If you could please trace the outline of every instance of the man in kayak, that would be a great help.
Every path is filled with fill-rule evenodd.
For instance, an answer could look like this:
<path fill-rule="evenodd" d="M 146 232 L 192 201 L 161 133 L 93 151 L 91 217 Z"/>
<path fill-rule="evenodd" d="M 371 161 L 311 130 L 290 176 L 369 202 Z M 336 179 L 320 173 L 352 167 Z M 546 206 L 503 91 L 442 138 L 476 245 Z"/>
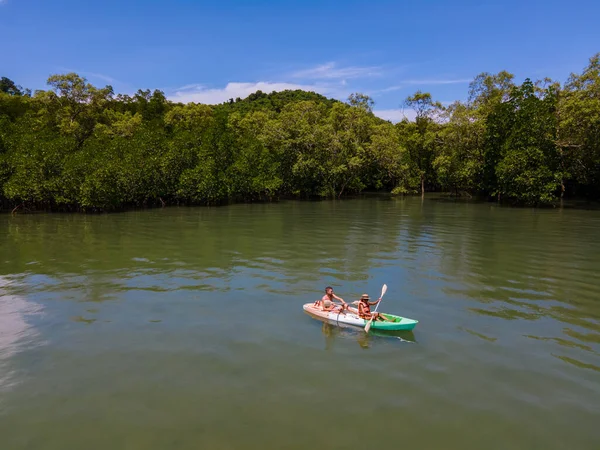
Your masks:
<path fill-rule="evenodd" d="M 347 309 L 347 304 L 342 298 L 335 295 L 331 286 L 327 286 L 325 289 L 325 294 L 319 302 L 322 310 L 327 311 L 332 311 L 337 308 L 341 308 L 342 310 Z M 334 299 L 339 300 L 342 304 L 338 306 L 334 303 Z"/>
<path fill-rule="evenodd" d="M 372 320 L 392 321 L 381 314 L 377 312 L 371 312 L 370 307 L 378 304 L 381 300 L 381 298 L 374 302 L 369 302 L 370 298 L 368 294 L 363 294 L 358 304 L 358 313 L 359 317 L 369 321 L 372 317 L 374 319 Z"/>

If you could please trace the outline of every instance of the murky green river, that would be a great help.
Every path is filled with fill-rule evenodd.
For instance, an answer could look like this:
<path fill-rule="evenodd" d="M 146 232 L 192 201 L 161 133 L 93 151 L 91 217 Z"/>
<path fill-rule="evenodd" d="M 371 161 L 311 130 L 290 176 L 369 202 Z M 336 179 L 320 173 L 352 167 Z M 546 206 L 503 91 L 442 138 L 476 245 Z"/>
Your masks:
<path fill-rule="evenodd" d="M 430 449 L 545 449 L 600 449 L 600 211 L 512 209 L 489 204 L 375 197 L 337 202 L 289 202 L 209 208 L 173 208 L 108 215 L 0 215 L 0 446 L 1 450 L 216 449 L 362 449 L 384 446 Z M 383 335 L 324 324 L 302 312 L 302 304 L 319 298 L 328 283 L 348 302 L 367 292 L 376 299 L 384 282 L 389 288 L 379 309 L 420 320 L 414 331 Z"/>

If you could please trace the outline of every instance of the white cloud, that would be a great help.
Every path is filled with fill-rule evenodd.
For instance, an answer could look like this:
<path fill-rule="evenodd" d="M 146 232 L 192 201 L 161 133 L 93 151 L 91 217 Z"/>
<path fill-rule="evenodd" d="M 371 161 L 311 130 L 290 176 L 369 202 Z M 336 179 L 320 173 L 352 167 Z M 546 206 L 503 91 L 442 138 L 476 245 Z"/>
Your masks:
<path fill-rule="evenodd" d="M 103 74 L 94 72 L 76 70 L 74 69 L 60 66 L 56 69 L 63 73 L 75 73 L 86 78 L 92 79 L 101 80 L 108 83 L 115 84 L 124 85 L 126 84 L 108 75 Z M 4 0 L 0 0 L 1 3 Z"/>
<path fill-rule="evenodd" d="M 416 117 L 416 111 L 412 109 L 386 109 L 378 110 L 373 110 L 374 115 L 383 119 L 391 121 L 392 123 L 396 123 L 402 121 L 405 117 L 410 121 L 414 121 Z"/>
<path fill-rule="evenodd" d="M 265 93 L 269 93 L 277 91 L 292 90 L 298 89 L 316 92 L 325 95 L 331 95 L 334 90 L 330 87 L 325 86 L 307 85 L 283 82 L 262 82 L 230 82 L 223 88 L 214 88 L 210 89 L 199 85 L 188 85 L 178 89 L 172 94 L 167 96 L 171 101 L 186 103 L 190 102 L 208 104 L 217 104 L 225 102 L 232 98 L 245 98 L 249 95 L 259 90 Z"/>
<path fill-rule="evenodd" d="M 80 72 L 78 73 L 86 77 L 94 78 L 102 80 L 109 83 L 120 83 L 119 81 L 109 76 L 103 74 L 91 72 Z"/>
<path fill-rule="evenodd" d="M 407 108 L 405 109 L 389 109 L 373 110 L 374 115 L 390 122 L 395 123 L 399 122 L 406 118 L 409 121 L 414 122 L 417 116 L 416 110 Z M 431 117 L 435 122 L 440 123 L 446 123 L 448 120 L 448 118 L 442 114 L 433 114 Z"/>
<path fill-rule="evenodd" d="M 176 89 L 178 91 L 184 91 L 197 89 L 198 90 L 202 89 L 204 87 L 200 84 L 196 84 L 190 84 L 182 86 Z"/>
<path fill-rule="evenodd" d="M 399 90 L 409 86 L 418 86 L 420 85 L 425 86 L 438 85 L 455 84 L 459 84 L 468 83 L 472 81 L 471 79 L 421 79 L 423 80 L 415 79 L 410 80 L 404 80 L 400 82 L 400 84 L 396 85 L 383 89 L 376 91 L 379 93 L 389 92 Z"/>
<path fill-rule="evenodd" d="M 334 61 L 312 68 L 299 71 L 292 74 L 293 78 L 308 79 L 346 79 L 361 78 L 377 76 L 381 74 L 381 69 L 378 67 L 362 67 L 356 66 L 342 67 L 338 67 Z"/>

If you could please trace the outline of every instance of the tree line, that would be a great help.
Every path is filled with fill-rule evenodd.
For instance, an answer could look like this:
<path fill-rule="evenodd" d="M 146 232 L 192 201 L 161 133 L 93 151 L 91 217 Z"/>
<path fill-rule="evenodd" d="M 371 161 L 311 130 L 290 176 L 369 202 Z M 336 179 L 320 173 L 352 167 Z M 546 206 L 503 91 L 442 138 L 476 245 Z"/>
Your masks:
<path fill-rule="evenodd" d="M 369 190 L 408 195 L 436 191 L 525 205 L 552 205 L 567 197 L 600 199 L 600 53 L 593 56 L 580 74 L 572 74 L 564 84 L 547 79 L 517 83 L 509 72 L 481 73 L 469 84 L 468 99 L 443 106 L 428 93 L 418 91 L 404 100 L 404 105 L 415 112 L 417 118 L 393 124 L 373 115 L 374 100 L 361 93 L 352 94 L 345 103 L 300 90 L 267 94 L 259 92 L 218 105 L 171 103 L 160 90 L 139 90 L 133 95 L 115 94 L 111 86 L 97 88 L 75 73 L 50 76 L 48 82 L 50 89 L 31 92 L 3 76 L 0 80 L 0 206 L 5 210 L 111 211 L 130 207 L 176 204 L 217 204 L 285 198 L 340 197 Z"/>

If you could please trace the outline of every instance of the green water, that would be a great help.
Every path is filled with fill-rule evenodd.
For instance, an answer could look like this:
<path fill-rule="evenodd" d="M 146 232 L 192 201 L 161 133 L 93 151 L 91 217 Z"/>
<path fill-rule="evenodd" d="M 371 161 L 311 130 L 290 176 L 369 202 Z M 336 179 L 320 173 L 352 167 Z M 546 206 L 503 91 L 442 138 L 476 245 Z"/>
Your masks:
<path fill-rule="evenodd" d="M 216 449 L 363 449 L 386 445 L 433 449 L 600 449 L 600 211 L 509 209 L 494 205 L 380 197 L 336 202 L 290 202 L 210 208 L 175 208 L 97 216 L 49 214 L 22 216 L 0 215 L 0 446 L 1 450 Z M 414 332 L 366 336 L 362 330 L 338 328 L 311 318 L 302 311 L 302 304 L 320 297 L 329 283 L 344 300 L 356 300 L 364 291 L 377 298 L 383 282 L 389 286 L 380 309 L 420 320 Z"/>

